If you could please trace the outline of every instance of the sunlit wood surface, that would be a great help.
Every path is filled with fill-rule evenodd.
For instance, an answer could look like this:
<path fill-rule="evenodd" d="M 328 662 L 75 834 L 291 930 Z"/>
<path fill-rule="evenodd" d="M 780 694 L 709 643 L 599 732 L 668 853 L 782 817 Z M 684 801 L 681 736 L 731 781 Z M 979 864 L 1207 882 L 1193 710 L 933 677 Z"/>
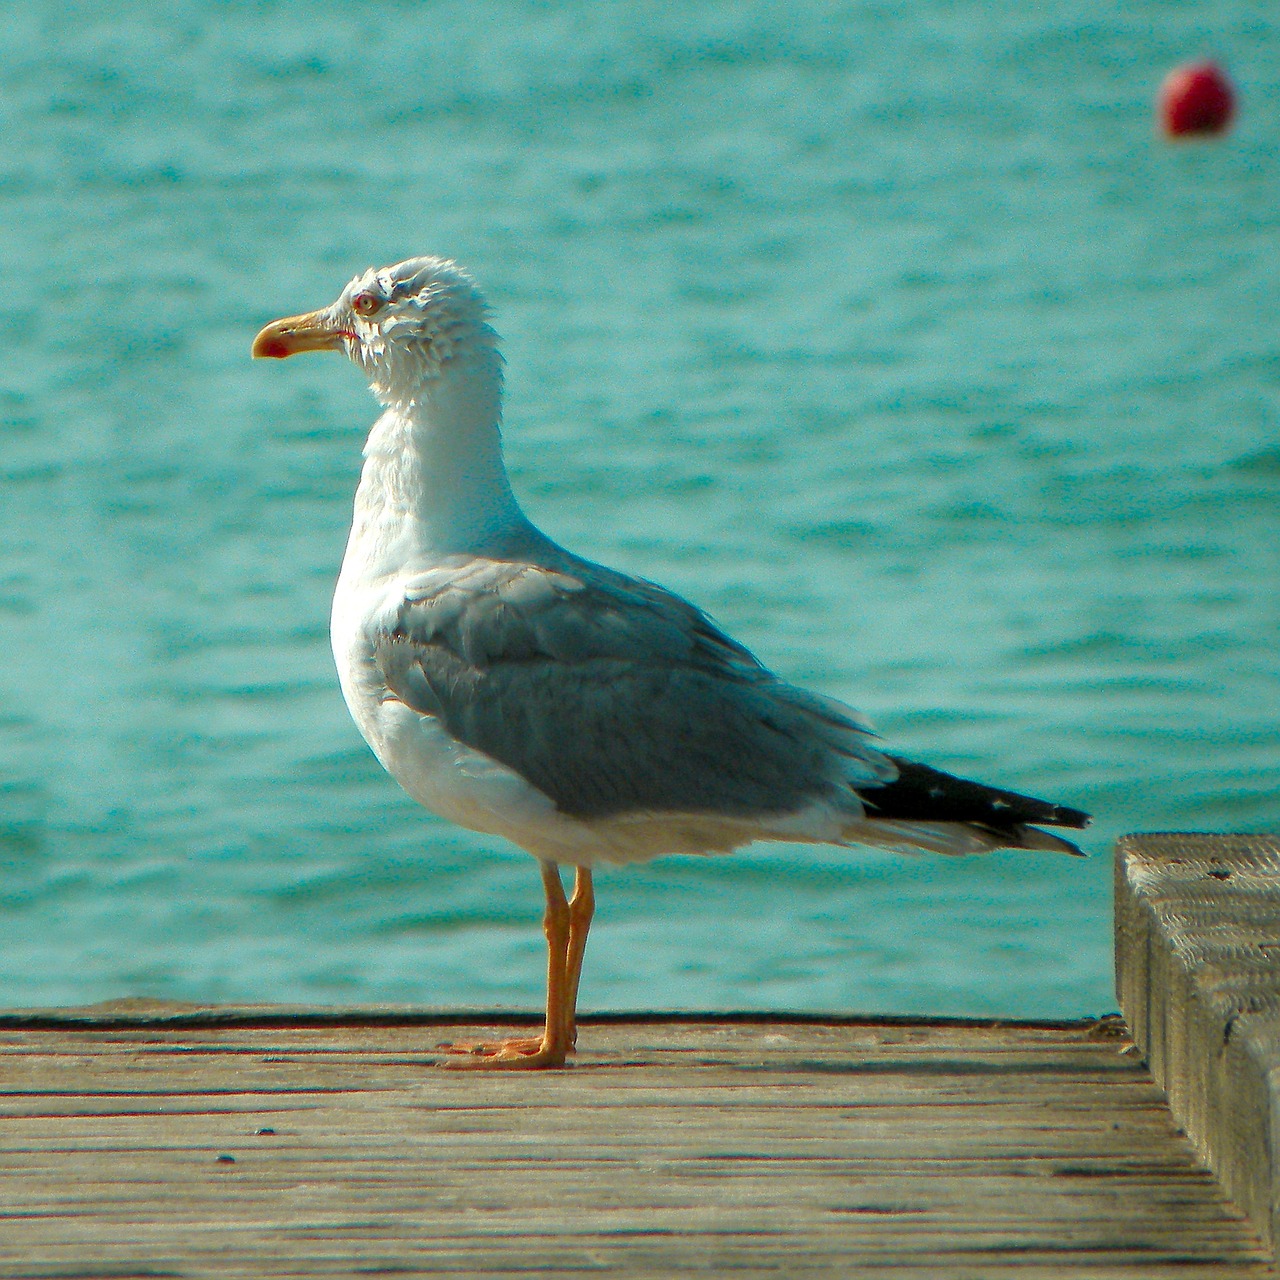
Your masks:
<path fill-rule="evenodd" d="M 1032 1025 L 618 1021 L 583 1026 L 581 1055 L 569 1071 L 538 1074 L 453 1073 L 433 1066 L 437 1042 L 492 1033 L 482 1026 L 289 1022 L 266 1026 L 232 1010 L 220 1027 L 167 1019 L 162 1009 L 132 1025 L 0 1024 L 0 1276 L 21 1277 L 465 1275 L 842 1276 L 982 1280 L 993 1277 L 1244 1280 L 1269 1274 L 1257 1239 L 1197 1160 L 1118 1024 Z"/>

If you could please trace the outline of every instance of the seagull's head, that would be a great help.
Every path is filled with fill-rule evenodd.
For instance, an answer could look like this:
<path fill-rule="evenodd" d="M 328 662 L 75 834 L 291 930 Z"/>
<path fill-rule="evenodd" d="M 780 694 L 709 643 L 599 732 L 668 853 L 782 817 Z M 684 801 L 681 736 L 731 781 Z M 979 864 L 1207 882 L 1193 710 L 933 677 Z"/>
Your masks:
<path fill-rule="evenodd" d="M 497 335 L 487 321 L 488 308 L 471 278 L 452 261 L 435 257 L 417 257 L 389 267 L 370 269 L 351 280 L 333 304 L 316 311 L 275 321 L 263 328 L 253 342 L 252 353 L 255 358 L 283 358 L 308 350 L 343 350 L 365 371 L 375 395 L 386 404 L 408 403 L 430 392 L 430 385 L 463 366 L 474 376 L 478 365 L 500 380 L 501 360 L 497 350 Z"/>

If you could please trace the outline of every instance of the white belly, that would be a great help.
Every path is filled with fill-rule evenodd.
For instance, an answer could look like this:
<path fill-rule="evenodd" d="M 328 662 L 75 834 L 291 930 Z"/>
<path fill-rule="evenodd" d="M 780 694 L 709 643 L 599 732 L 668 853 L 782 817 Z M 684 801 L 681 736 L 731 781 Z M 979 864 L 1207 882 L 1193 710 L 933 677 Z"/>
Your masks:
<path fill-rule="evenodd" d="M 437 719 L 408 707 L 388 690 L 373 658 L 371 630 L 404 596 L 398 588 L 351 589 L 340 581 L 331 618 L 331 638 L 342 691 L 354 721 L 381 764 L 415 800 L 434 813 L 467 828 L 504 837 L 538 857 L 587 865 L 606 854 L 593 827 L 558 812 L 552 800 L 507 766 L 453 738 Z"/>

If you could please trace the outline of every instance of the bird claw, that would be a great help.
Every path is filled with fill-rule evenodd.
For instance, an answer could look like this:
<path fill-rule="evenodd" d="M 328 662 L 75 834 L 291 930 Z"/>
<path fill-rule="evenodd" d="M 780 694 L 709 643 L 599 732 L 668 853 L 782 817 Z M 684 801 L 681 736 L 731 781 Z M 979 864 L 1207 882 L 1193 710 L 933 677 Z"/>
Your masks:
<path fill-rule="evenodd" d="M 462 1070 L 526 1070 L 559 1068 L 564 1066 L 566 1053 L 564 1047 L 548 1047 L 541 1038 L 503 1041 L 499 1044 L 447 1045 L 439 1046 L 452 1055 L 438 1065 L 447 1069 Z"/>
<path fill-rule="evenodd" d="M 435 1048 L 448 1054 L 484 1058 L 514 1054 L 527 1056 L 535 1054 L 544 1046 L 544 1036 L 508 1039 L 496 1042 L 446 1042 L 438 1044 Z M 577 1033 L 575 1028 L 567 1034 L 566 1053 L 575 1053 Z"/>

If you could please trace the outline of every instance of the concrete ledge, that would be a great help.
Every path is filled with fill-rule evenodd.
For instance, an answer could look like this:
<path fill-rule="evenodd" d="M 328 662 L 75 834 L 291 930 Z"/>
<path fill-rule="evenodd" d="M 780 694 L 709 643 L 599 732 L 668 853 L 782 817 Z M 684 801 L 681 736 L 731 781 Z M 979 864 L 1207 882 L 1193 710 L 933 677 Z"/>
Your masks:
<path fill-rule="evenodd" d="M 1135 1042 L 1168 1098 L 1172 1113 L 1273 1252 L 1280 1243 L 1280 835 L 1161 834 L 1125 836 L 1116 846 L 1116 989 Z"/>

